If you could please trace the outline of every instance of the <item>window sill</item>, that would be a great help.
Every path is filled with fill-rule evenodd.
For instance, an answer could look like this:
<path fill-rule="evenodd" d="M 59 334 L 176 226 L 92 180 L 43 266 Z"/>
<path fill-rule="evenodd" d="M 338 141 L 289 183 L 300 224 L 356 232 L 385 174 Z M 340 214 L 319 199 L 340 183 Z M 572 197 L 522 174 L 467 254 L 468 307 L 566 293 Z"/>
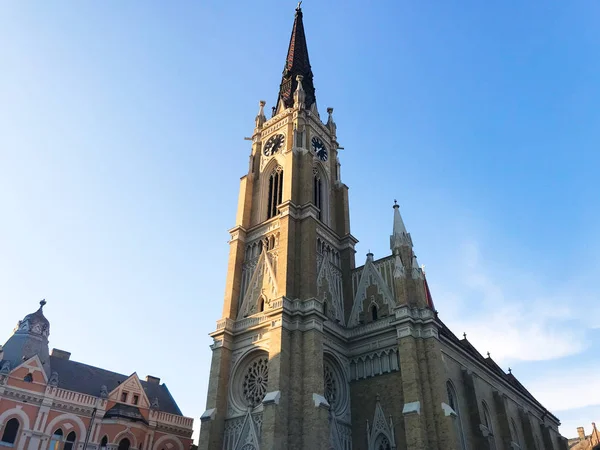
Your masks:
<path fill-rule="evenodd" d="M 0 441 L 0 447 L 14 448 L 13 447 L 15 446 L 13 445 L 15 444 L 11 443 Z"/>

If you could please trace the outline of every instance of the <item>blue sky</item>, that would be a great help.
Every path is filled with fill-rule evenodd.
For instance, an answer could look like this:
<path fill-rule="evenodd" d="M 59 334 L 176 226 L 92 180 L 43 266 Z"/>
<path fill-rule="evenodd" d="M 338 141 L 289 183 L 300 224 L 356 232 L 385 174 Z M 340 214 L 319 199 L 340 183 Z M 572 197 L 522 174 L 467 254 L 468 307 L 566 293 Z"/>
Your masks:
<path fill-rule="evenodd" d="M 259 99 L 274 104 L 292 24 L 295 2 L 106 1 L 102 2 L 6 2 L 0 5 L 0 208 L 0 334 L 8 338 L 15 323 L 46 297 L 52 346 L 71 351 L 74 359 L 124 373 L 161 376 L 186 415 L 198 418 L 204 410 L 210 352 L 208 335 L 220 316 L 228 253 L 228 229 L 234 225 L 239 179 L 247 169 L 250 146 L 242 139 L 251 133 Z M 508 368 L 563 422 L 562 434 L 575 437 L 577 426 L 600 420 L 600 383 L 594 372 L 598 368 L 600 247 L 598 182 L 600 126 L 599 2 L 485 2 L 471 1 L 420 2 L 306 1 L 302 5 L 319 110 L 334 106 L 342 155 L 342 179 L 350 188 L 352 232 L 358 238 L 357 263 L 362 264 L 369 248 L 377 258 L 387 255 L 394 197 L 398 200 L 421 264 L 425 264 L 436 306 L 442 319 L 459 335 L 464 331 L 477 348 Z"/>

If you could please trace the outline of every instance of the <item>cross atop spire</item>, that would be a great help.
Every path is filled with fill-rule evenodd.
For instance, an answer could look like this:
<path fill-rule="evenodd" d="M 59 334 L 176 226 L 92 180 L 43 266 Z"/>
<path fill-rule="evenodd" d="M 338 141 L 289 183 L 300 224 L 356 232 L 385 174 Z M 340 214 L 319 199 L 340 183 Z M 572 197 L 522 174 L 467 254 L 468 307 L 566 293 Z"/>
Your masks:
<path fill-rule="evenodd" d="M 315 91 L 313 83 L 313 75 L 309 60 L 305 34 L 303 23 L 303 15 L 300 1 L 297 7 L 286 60 L 282 76 L 278 99 L 276 112 L 279 112 L 283 102 L 283 108 L 290 108 L 294 106 L 294 94 L 298 85 L 297 76 L 302 74 L 302 85 L 305 92 L 304 108 L 309 109 L 315 102 Z"/>

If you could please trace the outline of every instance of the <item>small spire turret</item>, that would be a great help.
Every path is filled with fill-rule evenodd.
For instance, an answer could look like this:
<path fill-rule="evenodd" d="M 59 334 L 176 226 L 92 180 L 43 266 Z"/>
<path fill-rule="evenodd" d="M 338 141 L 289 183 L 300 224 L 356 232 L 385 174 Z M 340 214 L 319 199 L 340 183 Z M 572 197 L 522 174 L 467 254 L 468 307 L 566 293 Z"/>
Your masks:
<path fill-rule="evenodd" d="M 409 233 L 406 230 L 404 223 L 400 214 L 399 207 L 397 200 L 394 200 L 394 204 L 393 207 L 394 211 L 393 228 L 393 233 L 390 237 L 390 249 L 396 254 L 399 249 L 404 246 L 412 247 L 412 240 Z"/>
<path fill-rule="evenodd" d="M 259 103 L 259 110 L 257 115 L 255 119 L 256 128 L 258 129 L 262 128 L 263 125 L 266 121 L 266 117 L 264 113 L 264 107 L 267 103 L 263 100 L 262 99 Z"/>

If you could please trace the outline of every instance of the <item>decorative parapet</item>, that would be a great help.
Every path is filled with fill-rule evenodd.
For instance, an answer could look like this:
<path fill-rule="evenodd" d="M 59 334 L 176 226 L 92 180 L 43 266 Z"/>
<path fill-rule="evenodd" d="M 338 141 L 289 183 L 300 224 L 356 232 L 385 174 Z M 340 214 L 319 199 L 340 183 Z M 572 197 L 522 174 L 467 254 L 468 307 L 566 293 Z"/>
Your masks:
<path fill-rule="evenodd" d="M 156 421 L 159 425 L 160 424 L 182 428 L 189 429 L 191 430 L 193 426 L 193 419 L 186 417 L 172 414 L 160 411 L 154 411 L 150 410 L 150 420 Z"/>
<path fill-rule="evenodd" d="M 83 406 L 92 407 L 97 406 L 98 397 L 59 388 L 54 388 L 53 391 L 55 401 L 61 401 Z"/>

